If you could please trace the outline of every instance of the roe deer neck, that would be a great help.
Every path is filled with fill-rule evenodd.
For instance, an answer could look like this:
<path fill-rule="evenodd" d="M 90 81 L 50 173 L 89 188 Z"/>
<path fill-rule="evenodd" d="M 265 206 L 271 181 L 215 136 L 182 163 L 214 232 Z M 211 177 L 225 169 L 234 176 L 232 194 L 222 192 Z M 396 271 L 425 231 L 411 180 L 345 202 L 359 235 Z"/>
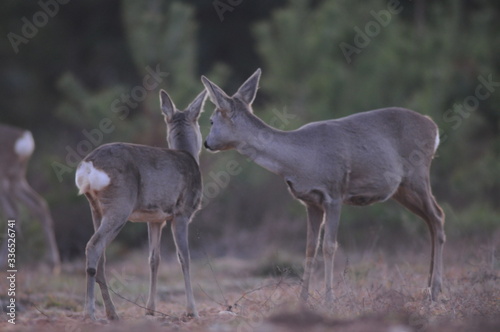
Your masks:
<path fill-rule="evenodd" d="M 242 113 L 241 124 L 238 129 L 240 134 L 240 138 L 236 143 L 236 150 L 240 153 L 246 156 L 262 167 L 278 175 L 283 175 L 286 165 L 290 163 L 292 147 L 291 141 L 285 137 L 290 133 L 273 128 L 251 113 Z"/>
<path fill-rule="evenodd" d="M 195 143 L 194 143 L 192 138 L 179 132 L 179 133 L 176 134 L 174 139 L 170 142 L 169 143 L 169 148 L 177 150 L 181 150 L 186 152 L 190 154 L 195 160 L 198 165 L 199 163 L 199 148 L 198 150 Z"/>
<path fill-rule="evenodd" d="M 175 147 L 175 149 L 184 151 L 190 154 L 195 160 L 198 165 L 199 163 L 199 152 L 195 147 L 188 143 L 189 144 L 183 145 L 177 145 L 177 147 Z"/>

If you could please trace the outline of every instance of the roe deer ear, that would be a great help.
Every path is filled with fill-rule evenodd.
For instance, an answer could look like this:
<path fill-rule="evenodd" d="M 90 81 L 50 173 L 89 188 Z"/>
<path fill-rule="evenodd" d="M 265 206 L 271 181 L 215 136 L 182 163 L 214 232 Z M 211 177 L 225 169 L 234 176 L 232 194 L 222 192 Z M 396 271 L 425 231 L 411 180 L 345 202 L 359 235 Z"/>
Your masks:
<path fill-rule="evenodd" d="M 189 120 L 193 122 L 197 121 L 203 109 L 207 94 L 206 90 L 203 90 L 189 105 L 186 110 L 188 117 Z"/>
<path fill-rule="evenodd" d="M 259 68 L 242 84 L 235 95 L 239 96 L 241 99 L 249 105 L 251 105 L 255 99 L 261 74 L 261 69 Z"/>
<path fill-rule="evenodd" d="M 171 121 L 176 110 L 173 102 L 167 93 L 167 92 L 162 89 L 160 91 L 160 103 L 162 111 L 166 117 L 166 121 Z"/>
<path fill-rule="evenodd" d="M 231 112 L 231 98 L 220 88 L 216 84 L 212 83 L 209 79 L 204 76 L 201 77 L 202 82 L 206 88 L 210 99 L 216 106 L 220 111 L 225 112 Z"/>

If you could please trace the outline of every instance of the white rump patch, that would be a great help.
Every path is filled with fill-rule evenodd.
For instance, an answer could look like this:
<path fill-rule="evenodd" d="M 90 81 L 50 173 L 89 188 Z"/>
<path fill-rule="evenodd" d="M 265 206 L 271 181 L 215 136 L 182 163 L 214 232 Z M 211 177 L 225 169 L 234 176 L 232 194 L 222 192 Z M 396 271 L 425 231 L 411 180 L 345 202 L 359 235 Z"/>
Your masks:
<path fill-rule="evenodd" d="M 33 153 L 35 146 L 34 140 L 32 135 L 30 131 L 25 131 L 21 137 L 17 140 L 14 147 L 15 153 L 21 157 L 29 157 Z"/>
<path fill-rule="evenodd" d="M 92 162 L 83 161 L 78 167 L 75 177 L 76 186 L 77 186 L 79 190 L 79 195 L 90 191 L 99 191 L 101 190 L 110 184 L 110 177 L 103 171 L 95 168 Z"/>
<path fill-rule="evenodd" d="M 435 153 L 440 143 L 439 132 L 436 133 L 435 142 L 434 151 Z"/>

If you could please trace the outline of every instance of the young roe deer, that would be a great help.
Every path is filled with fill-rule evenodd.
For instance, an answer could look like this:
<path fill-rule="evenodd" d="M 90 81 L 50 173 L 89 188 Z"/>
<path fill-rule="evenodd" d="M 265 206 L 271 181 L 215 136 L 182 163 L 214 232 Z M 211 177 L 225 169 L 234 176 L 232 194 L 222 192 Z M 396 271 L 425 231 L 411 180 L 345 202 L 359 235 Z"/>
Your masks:
<path fill-rule="evenodd" d="M 2 210 L 4 218 L 15 220 L 16 232 L 20 232 L 18 214 L 18 203 L 25 205 L 33 216 L 35 216 L 41 223 L 46 242 L 48 246 L 48 252 L 53 273 L 57 274 L 60 272 L 61 264 L 53 227 L 53 220 L 48 206 L 45 200 L 35 192 L 35 191 L 28 183 L 26 179 L 26 172 L 28 163 L 35 147 L 34 139 L 30 131 L 6 125 L 0 125 L 0 206 Z M 7 244 L 7 236 L 2 245 L 0 256 L 2 264 L 6 264 L 8 255 Z"/>
<path fill-rule="evenodd" d="M 213 151 L 235 149 L 261 166 L 283 177 L 292 195 L 306 205 L 308 218 L 306 256 L 300 299 L 306 302 L 313 265 L 320 243 L 320 229 L 324 228 L 322 248 L 324 257 L 326 298 L 327 303 L 333 301 L 332 286 L 333 260 L 337 245 L 337 232 L 342 204 L 362 206 L 393 198 L 425 221 L 431 233 L 431 263 L 428 284 L 431 290 L 431 298 L 435 300 L 442 286 L 442 254 L 445 241 L 444 224 L 444 214 L 432 195 L 429 177 L 431 161 L 439 144 L 438 128 L 432 120 L 413 111 L 400 108 L 385 108 L 356 114 L 338 119 L 310 123 L 292 131 L 282 131 L 271 127 L 254 115 L 251 106 L 256 94 L 261 72 L 259 68 L 231 98 L 221 89 L 205 77 L 201 77 L 211 100 L 217 106 L 211 117 L 212 126 L 205 142 L 205 147 Z"/>
<path fill-rule="evenodd" d="M 116 236 L 127 221 L 148 223 L 150 276 L 149 298 L 147 304 L 147 314 L 154 315 L 158 266 L 160 259 L 160 243 L 162 229 L 168 220 L 171 224 L 172 231 L 184 277 L 187 300 L 187 315 L 197 316 L 190 278 L 189 266 L 190 260 L 188 241 L 188 226 L 194 214 L 200 207 L 202 188 L 202 182 L 198 164 L 202 141 L 198 120 L 206 98 L 206 91 L 201 92 L 183 113 L 177 110 L 167 93 L 161 89 L 160 101 L 167 128 L 167 138 L 169 149 L 124 143 L 113 143 L 100 146 L 83 159 L 76 171 L 76 183 L 80 194 L 85 194 L 90 205 L 95 230 L 86 247 L 86 256 L 87 288 L 85 309 L 86 317 L 95 320 L 95 308 L 94 287 L 96 280 L 100 287 L 105 306 L 107 318 L 111 320 L 119 319 L 110 296 L 105 275 L 105 248 Z"/>

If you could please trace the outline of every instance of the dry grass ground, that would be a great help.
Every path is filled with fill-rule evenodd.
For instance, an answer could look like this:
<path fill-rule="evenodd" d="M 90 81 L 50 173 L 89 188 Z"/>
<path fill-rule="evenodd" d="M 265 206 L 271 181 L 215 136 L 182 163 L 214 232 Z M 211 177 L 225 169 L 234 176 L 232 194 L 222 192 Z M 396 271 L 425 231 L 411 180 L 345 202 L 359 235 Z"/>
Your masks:
<path fill-rule="evenodd" d="M 438 302 L 430 303 L 425 287 L 428 261 L 427 253 L 392 253 L 374 252 L 348 255 L 340 249 L 336 259 L 335 290 L 336 300 L 332 307 L 322 304 L 322 264 L 318 264 L 311 297 L 307 306 L 301 306 L 298 301 L 300 280 L 294 276 L 295 269 L 300 269 L 302 256 L 293 257 L 282 254 L 271 253 L 257 260 L 248 260 L 229 258 L 193 260 L 192 277 L 200 318 L 192 319 L 184 316 L 185 299 L 182 275 L 176 260 L 166 257 L 160 265 L 157 316 L 144 316 L 148 285 L 148 266 L 146 250 L 114 258 L 108 264 L 108 280 L 115 293 L 113 298 L 122 321 L 114 323 L 84 321 L 82 313 L 85 283 L 83 260 L 65 264 L 62 275 L 52 276 L 45 267 L 21 267 L 17 273 L 16 298 L 18 304 L 15 325 L 8 323 L 6 313 L 1 314 L 0 331 L 136 331 L 299 331 L 389 331 L 393 332 L 430 331 L 500 331 L 500 267 L 493 247 L 478 245 L 448 249 L 446 256 L 444 290 Z M 7 283 L 4 276 L 0 281 L 2 304 L 5 308 Z M 97 305 L 97 317 L 105 318 L 101 300 Z M 263 271 L 272 271 L 277 264 L 280 268 L 274 270 L 274 276 L 263 275 Z"/>

